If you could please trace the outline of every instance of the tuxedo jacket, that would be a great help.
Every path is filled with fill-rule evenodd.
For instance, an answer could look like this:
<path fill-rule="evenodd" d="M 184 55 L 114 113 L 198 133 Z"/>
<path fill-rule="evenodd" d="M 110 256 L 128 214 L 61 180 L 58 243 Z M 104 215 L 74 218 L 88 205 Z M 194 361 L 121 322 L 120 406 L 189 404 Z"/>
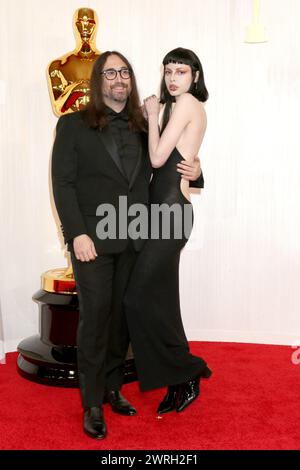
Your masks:
<path fill-rule="evenodd" d="M 93 240 L 97 253 L 116 253 L 124 251 L 128 243 L 128 238 L 122 238 L 118 236 L 119 224 L 119 196 L 126 196 L 128 206 L 137 203 L 149 205 L 149 185 L 152 169 L 148 153 L 148 138 L 146 133 L 139 133 L 140 143 L 135 167 L 129 182 L 123 170 L 116 142 L 114 140 L 109 125 L 101 130 L 90 128 L 83 119 L 83 112 L 77 112 L 60 117 L 58 121 L 52 155 L 52 180 L 54 200 L 61 223 L 65 242 L 71 247 L 73 238 L 82 234 L 86 234 Z M 96 216 L 97 207 L 101 204 L 111 204 L 115 209 L 117 228 L 116 238 L 98 239 L 96 231 L 97 224 L 104 216 Z M 142 247 L 145 240 L 134 240 L 135 249 L 139 251 Z M 193 186 L 203 187 L 203 179 L 202 175 Z"/>

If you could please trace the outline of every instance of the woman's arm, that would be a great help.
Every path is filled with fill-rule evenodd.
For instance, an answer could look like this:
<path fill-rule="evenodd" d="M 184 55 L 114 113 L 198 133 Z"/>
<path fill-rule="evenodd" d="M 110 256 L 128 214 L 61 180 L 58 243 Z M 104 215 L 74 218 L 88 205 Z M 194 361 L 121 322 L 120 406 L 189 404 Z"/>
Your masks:
<path fill-rule="evenodd" d="M 153 167 L 156 168 L 161 167 L 166 162 L 177 143 L 184 129 L 191 120 L 195 106 L 195 98 L 187 92 L 178 98 L 175 105 L 168 123 L 161 136 L 159 134 L 158 118 L 159 112 L 159 103 L 157 97 L 154 95 L 144 100 L 145 108 L 148 115 L 148 130 L 149 134 L 148 141 L 150 159 Z"/>

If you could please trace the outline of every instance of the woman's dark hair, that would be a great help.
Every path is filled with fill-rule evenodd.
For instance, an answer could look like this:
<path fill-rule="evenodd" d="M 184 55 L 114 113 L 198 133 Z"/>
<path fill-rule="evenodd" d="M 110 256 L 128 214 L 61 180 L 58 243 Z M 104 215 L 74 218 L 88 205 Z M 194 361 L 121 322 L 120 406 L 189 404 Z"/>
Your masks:
<path fill-rule="evenodd" d="M 132 89 L 127 101 L 127 107 L 129 119 L 129 125 L 132 130 L 143 131 L 146 129 L 147 125 L 144 117 L 142 111 L 134 73 L 130 63 L 122 54 L 116 51 L 106 51 L 100 55 L 94 64 L 90 81 L 90 100 L 84 113 L 84 116 L 89 126 L 93 128 L 103 128 L 108 122 L 105 107 L 106 106 L 103 100 L 102 85 L 104 78 L 102 72 L 107 59 L 111 55 L 117 55 L 126 65 L 131 72 L 131 87 Z"/>
<path fill-rule="evenodd" d="M 164 70 L 166 65 L 170 63 L 181 64 L 185 64 L 191 66 L 192 76 L 192 82 L 189 90 L 187 91 L 190 93 L 201 102 L 205 102 L 208 98 L 209 95 L 205 85 L 203 70 L 200 60 L 194 52 L 188 49 L 182 48 L 176 48 L 168 53 L 163 60 Z M 171 96 L 166 86 L 164 77 L 163 75 L 160 88 L 160 102 L 166 105 L 163 114 L 161 133 L 164 129 L 169 121 L 173 102 L 175 102 L 175 97 Z M 197 82 L 194 81 L 197 72 L 199 72 L 199 76 Z"/>

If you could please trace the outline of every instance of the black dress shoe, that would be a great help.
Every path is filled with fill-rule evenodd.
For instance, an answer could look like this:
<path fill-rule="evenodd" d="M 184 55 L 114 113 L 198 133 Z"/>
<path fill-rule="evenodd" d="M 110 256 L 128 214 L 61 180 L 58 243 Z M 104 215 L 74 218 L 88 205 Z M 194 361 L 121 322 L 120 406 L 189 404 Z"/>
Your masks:
<path fill-rule="evenodd" d="M 111 406 L 112 410 L 116 413 L 130 416 L 136 414 L 136 409 L 124 398 L 120 392 L 121 391 L 110 391 L 105 394 L 105 398 L 104 402 L 108 402 Z"/>
<path fill-rule="evenodd" d="M 102 439 L 106 437 L 107 431 L 106 425 L 104 419 L 103 412 L 101 407 L 91 407 L 85 409 L 84 414 L 84 432 L 90 437 L 97 439 Z"/>
<path fill-rule="evenodd" d="M 177 393 L 179 389 L 180 385 L 176 385 L 172 386 L 168 386 L 167 392 L 157 409 L 157 413 L 159 414 L 163 414 L 172 411 L 176 409 L 176 403 Z"/>
<path fill-rule="evenodd" d="M 201 371 L 200 378 L 209 378 L 212 374 L 212 372 L 210 368 L 206 365 L 202 372 Z"/>
<path fill-rule="evenodd" d="M 208 378 L 212 375 L 212 371 L 206 366 L 201 373 L 181 385 L 179 389 L 177 394 L 176 411 L 180 412 L 187 408 L 200 394 L 200 378 Z"/>

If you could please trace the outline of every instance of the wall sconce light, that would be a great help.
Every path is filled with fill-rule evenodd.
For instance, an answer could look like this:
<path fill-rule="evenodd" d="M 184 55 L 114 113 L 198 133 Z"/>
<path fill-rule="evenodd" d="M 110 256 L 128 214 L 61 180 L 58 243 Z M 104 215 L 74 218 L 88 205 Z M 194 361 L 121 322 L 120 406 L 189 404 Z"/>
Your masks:
<path fill-rule="evenodd" d="M 264 27 L 259 21 L 260 4 L 260 0 L 252 0 L 252 23 L 247 27 L 245 43 L 261 43 L 266 42 L 268 41 L 266 32 Z"/>

